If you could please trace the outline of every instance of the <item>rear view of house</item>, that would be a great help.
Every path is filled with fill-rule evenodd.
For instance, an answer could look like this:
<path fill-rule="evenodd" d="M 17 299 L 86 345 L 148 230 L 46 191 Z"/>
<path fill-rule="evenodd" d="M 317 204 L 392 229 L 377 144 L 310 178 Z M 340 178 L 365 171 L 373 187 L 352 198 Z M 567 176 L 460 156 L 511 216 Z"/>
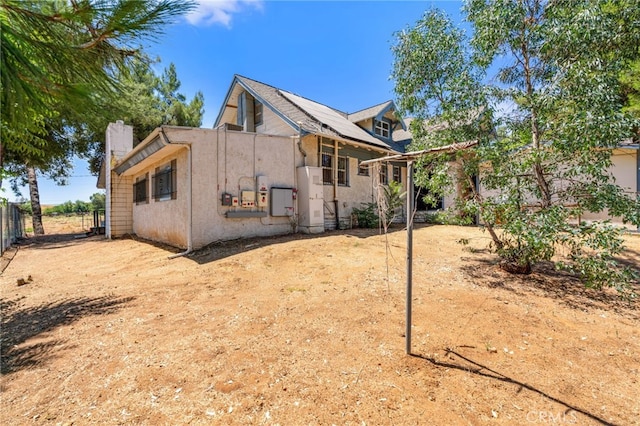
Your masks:
<path fill-rule="evenodd" d="M 403 150 L 409 139 L 405 122 L 397 117 L 395 105 L 390 101 L 350 114 L 329 107 L 294 94 L 241 76 L 234 76 L 213 129 L 164 126 L 155 130 L 144 140 L 133 148 L 132 128 L 121 122 L 111 124 L 107 130 L 106 155 L 101 180 L 107 191 L 106 235 L 111 238 L 131 234 L 190 250 L 199 248 L 215 241 L 298 232 L 316 233 L 350 225 L 352 208 L 374 201 L 377 182 L 385 183 L 392 179 L 401 181 L 404 173 L 402 164 L 386 164 L 374 178 L 371 170 L 360 165 L 361 161 L 397 153 Z"/>

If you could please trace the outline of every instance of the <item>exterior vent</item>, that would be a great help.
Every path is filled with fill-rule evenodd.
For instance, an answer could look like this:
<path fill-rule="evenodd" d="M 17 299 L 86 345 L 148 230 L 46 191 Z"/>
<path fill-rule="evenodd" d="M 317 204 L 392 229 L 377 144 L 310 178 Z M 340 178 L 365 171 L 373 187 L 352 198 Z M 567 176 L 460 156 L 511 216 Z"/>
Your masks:
<path fill-rule="evenodd" d="M 224 126 L 226 130 L 237 131 L 244 131 L 243 126 L 235 124 L 229 123 L 225 123 Z"/>

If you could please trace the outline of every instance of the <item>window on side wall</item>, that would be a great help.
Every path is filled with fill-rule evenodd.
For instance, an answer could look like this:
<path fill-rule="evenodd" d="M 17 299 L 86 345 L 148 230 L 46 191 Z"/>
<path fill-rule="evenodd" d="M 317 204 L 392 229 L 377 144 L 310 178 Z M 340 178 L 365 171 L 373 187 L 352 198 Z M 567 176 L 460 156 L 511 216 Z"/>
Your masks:
<path fill-rule="evenodd" d="M 338 185 L 348 186 L 349 182 L 348 175 L 348 157 L 338 156 Z"/>
<path fill-rule="evenodd" d="M 171 162 L 155 169 L 155 174 L 152 179 L 153 183 L 153 198 L 157 201 L 162 201 L 176 199 L 176 194 L 177 187 L 176 180 L 176 160 L 172 160 Z"/>
<path fill-rule="evenodd" d="M 363 176 L 369 176 L 369 169 L 368 165 L 363 165 L 360 163 L 364 160 L 358 160 L 358 175 Z"/>
<path fill-rule="evenodd" d="M 393 181 L 398 182 L 396 183 L 401 183 L 401 167 L 399 166 L 393 166 L 393 168 L 392 173 L 393 173 L 392 177 Z"/>
<path fill-rule="evenodd" d="M 390 135 L 390 122 L 382 120 L 375 120 L 374 129 L 374 133 L 377 135 L 388 139 Z"/>
<path fill-rule="evenodd" d="M 133 201 L 137 204 L 135 205 L 141 204 L 145 204 L 149 202 L 148 193 L 148 172 L 146 174 L 137 178 L 135 183 L 133 193 L 134 199 Z"/>
<path fill-rule="evenodd" d="M 332 154 L 323 152 L 322 154 L 321 161 L 323 173 L 323 184 L 333 184 L 333 179 L 334 155 Z M 338 156 L 337 167 L 337 173 L 338 177 L 337 184 L 343 186 L 348 186 L 349 180 L 348 157 Z"/>
<path fill-rule="evenodd" d="M 327 153 L 322 153 L 321 160 L 322 169 L 323 177 L 323 184 L 333 184 L 333 156 Z"/>
<path fill-rule="evenodd" d="M 379 178 L 380 184 L 384 184 L 384 185 L 388 184 L 388 177 L 387 164 L 383 163 L 382 163 L 380 167 Z"/>

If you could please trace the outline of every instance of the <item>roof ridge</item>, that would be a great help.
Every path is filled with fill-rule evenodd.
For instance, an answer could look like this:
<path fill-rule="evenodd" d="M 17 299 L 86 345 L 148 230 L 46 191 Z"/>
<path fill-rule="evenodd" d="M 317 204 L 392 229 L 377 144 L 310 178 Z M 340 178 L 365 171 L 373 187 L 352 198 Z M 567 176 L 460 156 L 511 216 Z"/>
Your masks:
<path fill-rule="evenodd" d="M 331 106 L 317 101 L 289 90 L 283 89 L 270 84 L 247 77 L 239 74 L 235 74 L 235 77 L 237 77 L 261 84 L 262 84 L 278 91 L 283 92 L 289 93 L 304 99 L 308 101 L 316 103 L 316 104 L 324 106 L 333 110 L 347 117 L 349 113 L 336 108 Z"/>
<path fill-rule="evenodd" d="M 377 107 L 381 106 L 385 104 L 392 103 L 394 102 L 393 99 L 389 99 L 389 100 L 381 102 L 377 104 L 367 107 L 361 109 L 350 113 L 347 114 L 349 115 L 354 115 L 360 112 Z"/>
<path fill-rule="evenodd" d="M 280 91 L 288 93 L 314 103 L 328 108 L 340 114 L 345 116 L 345 119 L 349 114 L 346 112 L 330 106 L 307 97 L 287 90 L 281 89 L 277 89 Z"/>
<path fill-rule="evenodd" d="M 294 128 L 305 128 L 305 132 L 333 137 L 337 136 L 345 140 L 352 140 L 385 149 L 392 149 L 387 143 L 372 136 L 364 130 L 349 120 L 348 113 L 288 90 L 282 89 L 239 74 L 234 74 L 234 81 L 243 86 L 255 96 L 259 97 L 284 120 Z"/>

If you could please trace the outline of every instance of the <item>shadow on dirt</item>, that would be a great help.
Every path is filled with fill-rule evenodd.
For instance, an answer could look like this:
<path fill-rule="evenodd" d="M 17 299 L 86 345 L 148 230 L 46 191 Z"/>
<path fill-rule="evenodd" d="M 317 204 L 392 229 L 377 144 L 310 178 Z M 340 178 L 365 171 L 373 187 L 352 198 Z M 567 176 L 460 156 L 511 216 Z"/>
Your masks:
<path fill-rule="evenodd" d="M 58 340 L 50 340 L 24 345 L 28 340 L 38 337 L 47 338 L 46 333 L 60 326 L 67 325 L 79 320 L 83 317 L 93 315 L 102 315 L 114 313 L 136 298 L 132 297 L 120 298 L 111 295 L 91 298 L 82 298 L 46 303 L 33 307 L 22 307 L 22 298 L 11 300 L 0 299 L 0 328 L 2 332 L 2 338 L 0 348 L 2 355 L 0 359 L 0 374 L 7 374 L 18 370 L 35 366 L 53 357 L 57 347 L 66 343 Z"/>
<path fill-rule="evenodd" d="M 546 297 L 556 299 L 570 308 L 582 310 L 597 309 L 612 310 L 617 313 L 637 319 L 640 318 L 640 300 L 628 300 L 620 293 L 612 288 L 606 288 L 599 290 L 587 287 L 577 276 L 566 271 L 557 270 L 552 262 L 545 262 L 535 265 L 530 275 L 523 275 L 511 274 L 499 268 L 497 258 L 484 256 L 460 258 L 464 264 L 460 267 L 466 275 L 471 278 L 474 284 L 491 288 L 498 288 L 513 292 L 517 295 L 526 298 L 529 293 L 537 292 Z M 629 250 L 627 254 L 628 258 L 620 258 L 619 260 L 637 269 L 639 263 L 634 263 L 633 257 L 635 252 Z M 640 285 L 632 282 L 631 288 L 636 294 L 640 294 Z"/>
<path fill-rule="evenodd" d="M 352 229 L 328 231 L 318 234 L 307 234 L 299 233 L 268 237 L 261 237 L 247 238 L 213 243 L 188 255 L 188 258 L 200 264 L 205 264 L 216 261 L 241 253 L 278 244 L 301 240 L 329 238 L 338 235 L 345 235 L 348 237 L 363 238 L 362 239 L 381 234 L 378 229 L 353 228 Z M 389 233 L 402 232 L 405 230 L 400 227 L 389 229 Z"/>
<path fill-rule="evenodd" d="M 104 235 L 89 235 L 81 233 L 70 233 L 68 234 L 48 234 L 19 239 L 16 245 L 18 247 L 28 247 L 42 249 L 53 249 L 71 246 L 89 240 L 103 240 L 105 239 Z"/>
<path fill-rule="evenodd" d="M 438 368 L 459 370 L 468 374 L 472 374 L 486 378 L 512 384 L 519 387 L 517 393 L 519 393 L 524 389 L 535 393 L 551 401 L 565 406 L 567 409 L 565 413 L 567 420 L 574 420 L 570 415 L 572 411 L 582 414 L 592 420 L 604 425 L 614 426 L 615 424 L 609 422 L 584 409 L 574 406 L 531 385 L 507 376 L 475 361 L 451 349 L 447 349 L 444 354 L 453 362 L 445 362 L 432 357 L 419 354 L 409 354 L 413 357 L 425 360 Z M 455 362 L 456 356 L 461 362 Z"/>

